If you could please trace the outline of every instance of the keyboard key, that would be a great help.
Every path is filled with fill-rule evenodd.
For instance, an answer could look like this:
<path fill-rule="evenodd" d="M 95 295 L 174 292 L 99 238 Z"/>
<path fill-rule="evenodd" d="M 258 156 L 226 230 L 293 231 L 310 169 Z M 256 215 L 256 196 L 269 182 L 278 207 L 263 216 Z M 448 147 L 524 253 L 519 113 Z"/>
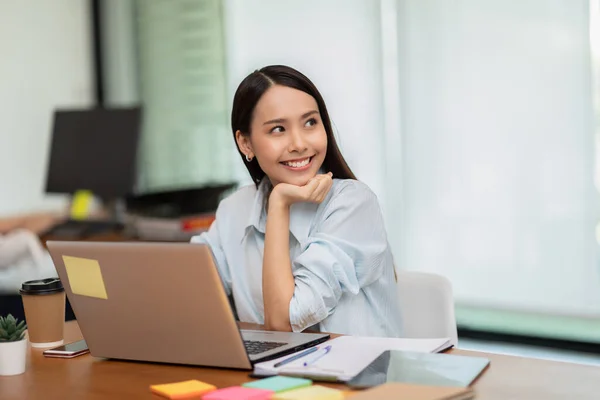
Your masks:
<path fill-rule="evenodd" d="M 256 341 L 245 340 L 244 343 L 247 351 L 250 355 L 262 353 L 283 346 L 288 343 L 278 342 Z"/>

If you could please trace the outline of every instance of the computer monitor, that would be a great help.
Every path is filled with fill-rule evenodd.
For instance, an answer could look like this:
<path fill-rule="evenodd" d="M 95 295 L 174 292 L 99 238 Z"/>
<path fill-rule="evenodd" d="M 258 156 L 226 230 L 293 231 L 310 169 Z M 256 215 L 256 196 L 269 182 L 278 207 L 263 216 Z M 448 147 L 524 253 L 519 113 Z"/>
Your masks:
<path fill-rule="evenodd" d="M 108 219 L 67 220 L 51 227 L 41 236 L 48 235 L 59 237 L 83 237 L 98 233 L 120 231 L 124 226 L 125 198 L 134 193 L 137 180 L 137 164 L 138 142 L 141 126 L 141 110 L 138 106 L 131 108 L 102 108 L 71 110 L 57 110 L 54 115 L 50 156 L 47 170 L 46 193 L 72 194 L 80 190 L 90 190 L 96 198 L 101 200 L 108 215 Z"/>
<path fill-rule="evenodd" d="M 79 190 L 88 190 L 104 201 L 111 201 L 130 195 L 134 190 L 137 178 L 137 152 L 141 121 L 141 111 L 139 107 L 131 108 L 99 108 L 79 110 L 57 110 L 54 115 L 50 158 L 47 171 L 46 193 L 56 193 L 71 194 Z"/>

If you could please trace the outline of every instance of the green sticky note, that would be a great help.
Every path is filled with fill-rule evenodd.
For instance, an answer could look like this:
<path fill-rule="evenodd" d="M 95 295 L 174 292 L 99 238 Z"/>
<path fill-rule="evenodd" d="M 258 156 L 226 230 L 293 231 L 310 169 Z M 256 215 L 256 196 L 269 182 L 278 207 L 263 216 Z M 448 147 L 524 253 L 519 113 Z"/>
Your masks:
<path fill-rule="evenodd" d="M 275 392 L 281 392 L 290 390 L 298 388 L 306 387 L 312 385 L 312 381 L 308 379 L 299 378 L 283 376 L 275 376 L 267 378 L 256 381 L 244 383 L 242 386 L 247 387 L 274 391 Z"/>

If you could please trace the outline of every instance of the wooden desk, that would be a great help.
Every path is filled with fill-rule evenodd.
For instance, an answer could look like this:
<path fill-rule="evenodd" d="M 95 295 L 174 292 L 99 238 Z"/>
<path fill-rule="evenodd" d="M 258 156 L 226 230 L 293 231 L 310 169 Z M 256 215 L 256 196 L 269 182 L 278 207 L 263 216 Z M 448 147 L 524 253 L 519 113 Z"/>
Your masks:
<path fill-rule="evenodd" d="M 64 238 L 64 237 L 48 235 L 40 236 L 40 240 L 45 248 L 46 246 L 46 242 L 55 240 L 58 241 L 89 241 L 112 242 L 118 242 L 137 241 L 141 241 L 137 237 L 123 233 L 107 233 L 103 234 L 98 234 L 83 238 Z"/>
<path fill-rule="evenodd" d="M 223 387 L 238 385 L 249 380 L 247 371 L 239 371 L 135 362 L 109 361 L 86 355 L 71 359 L 57 359 L 44 357 L 41 350 L 31 348 L 28 363 L 26 374 L 10 377 L 0 377 L 0 399 L 93 399 L 161 399 L 150 392 L 149 385 L 192 379 L 202 380 Z M 486 357 L 491 360 L 491 365 L 474 384 L 478 400 L 519 400 L 600 399 L 600 367 L 589 366 L 467 351 L 453 350 L 450 353 Z M 66 323 L 65 336 L 66 343 L 82 338 L 76 321 Z M 348 389 L 343 385 L 329 385 L 344 390 Z"/>

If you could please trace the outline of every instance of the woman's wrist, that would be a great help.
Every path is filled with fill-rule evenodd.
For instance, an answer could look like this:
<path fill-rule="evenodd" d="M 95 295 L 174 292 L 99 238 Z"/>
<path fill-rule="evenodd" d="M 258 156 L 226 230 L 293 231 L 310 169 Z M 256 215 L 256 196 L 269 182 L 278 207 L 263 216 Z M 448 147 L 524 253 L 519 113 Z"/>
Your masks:
<path fill-rule="evenodd" d="M 290 206 L 289 202 L 285 198 L 277 189 L 276 186 L 272 191 L 269 197 L 268 202 L 268 211 L 279 211 L 277 210 L 285 211 L 289 210 Z"/>

